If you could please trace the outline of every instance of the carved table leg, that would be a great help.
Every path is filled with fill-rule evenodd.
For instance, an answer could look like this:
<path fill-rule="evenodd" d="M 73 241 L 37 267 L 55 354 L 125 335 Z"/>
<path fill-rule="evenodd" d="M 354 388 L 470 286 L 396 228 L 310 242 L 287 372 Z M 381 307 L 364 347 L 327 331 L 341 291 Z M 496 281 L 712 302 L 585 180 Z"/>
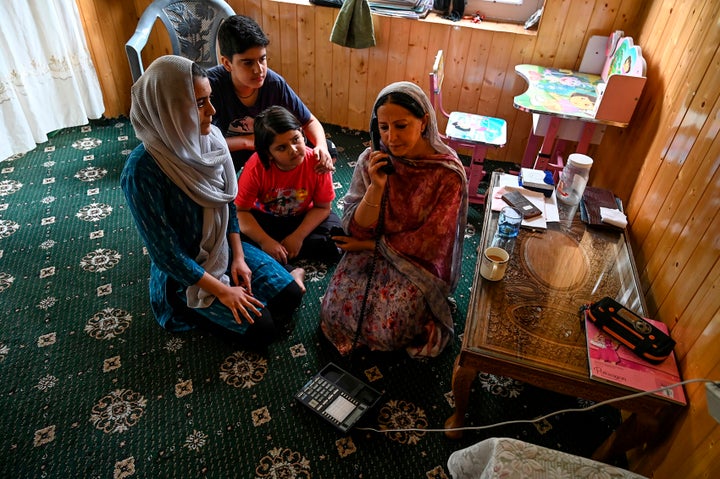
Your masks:
<path fill-rule="evenodd" d="M 655 415 L 651 414 L 641 414 L 633 413 L 619 425 L 617 429 L 607 438 L 593 454 L 592 459 L 602 462 L 608 462 L 626 452 L 637 447 L 641 447 L 646 443 L 656 441 L 660 432 L 662 419 L 662 414 Z"/>
<path fill-rule="evenodd" d="M 475 369 L 459 365 L 460 356 L 457 357 L 453 370 L 452 388 L 455 404 L 455 413 L 445 421 L 445 428 L 449 429 L 462 427 L 464 425 L 465 417 L 469 400 L 470 388 L 473 381 L 479 372 Z M 446 431 L 445 434 L 449 439 L 458 439 L 462 437 L 463 431 Z"/>

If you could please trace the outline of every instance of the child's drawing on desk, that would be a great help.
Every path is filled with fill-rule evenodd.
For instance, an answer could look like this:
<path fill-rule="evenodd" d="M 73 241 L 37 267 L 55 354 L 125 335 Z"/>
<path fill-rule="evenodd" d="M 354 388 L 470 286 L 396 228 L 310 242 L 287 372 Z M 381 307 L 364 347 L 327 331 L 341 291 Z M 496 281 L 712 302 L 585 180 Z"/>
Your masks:
<path fill-rule="evenodd" d="M 597 97 L 589 94 L 576 92 L 571 94 L 569 100 L 574 106 L 580 110 L 591 112 L 594 110 L 595 104 Z"/>
<path fill-rule="evenodd" d="M 536 106 L 544 109 L 561 113 L 578 114 L 592 116 L 596 100 L 596 96 L 587 93 L 567 91 L 562 93 L 545 90 L 531 97 L 531 103 Z"/>

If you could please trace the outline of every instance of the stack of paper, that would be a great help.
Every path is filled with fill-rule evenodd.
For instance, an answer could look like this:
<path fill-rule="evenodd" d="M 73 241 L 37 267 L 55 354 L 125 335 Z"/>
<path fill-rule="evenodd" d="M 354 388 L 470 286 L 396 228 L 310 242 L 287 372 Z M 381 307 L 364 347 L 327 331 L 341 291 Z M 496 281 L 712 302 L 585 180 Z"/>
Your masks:
<path fill-rule="evenodd" d="M 372 0 L 368 2 L 372 12 L 375 13 L 390 16 L 417 19 L 426 17 L 433 6 L 433 0 Z"/>

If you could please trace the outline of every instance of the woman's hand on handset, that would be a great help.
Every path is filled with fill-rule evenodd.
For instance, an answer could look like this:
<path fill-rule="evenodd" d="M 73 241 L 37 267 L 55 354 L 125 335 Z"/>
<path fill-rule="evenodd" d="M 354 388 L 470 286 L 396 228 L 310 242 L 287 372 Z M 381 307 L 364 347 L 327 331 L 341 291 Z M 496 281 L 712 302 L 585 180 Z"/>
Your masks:
<path fill-rule="evenodd" d="M 369 167 L 368 172 L 370 176 L 371 182 L 379 187 L 384 188 L 388 175 L 383 169 L 391 161 L 388 153 L 381 151 L 371 151 L 369 158 Z"/>

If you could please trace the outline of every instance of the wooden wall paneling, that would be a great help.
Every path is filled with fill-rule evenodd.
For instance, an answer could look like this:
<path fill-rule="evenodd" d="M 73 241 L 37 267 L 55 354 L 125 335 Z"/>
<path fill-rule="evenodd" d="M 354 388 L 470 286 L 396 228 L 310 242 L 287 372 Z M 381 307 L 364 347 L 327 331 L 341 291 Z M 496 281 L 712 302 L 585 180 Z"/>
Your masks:
<path fill-rule="evenodd" d="M 716 477 L 708 474 L 707 461 L 711 463 L 720 463 L 720 451 L 716 446 L 720 426 L 708 415 L 704 383 L 690 383 L 685 386 L 688 405 L 675 424 L 668 440 L 664 442 L 660 448 L 649 450 L 629 457 L 632 469 L 638 473 L 659 478 L 690 477 Z M 714 305 L 707 309 L 700 308 L 696 310 L 702 320 L 703 331 L 697 338 L 694 345 L 679 362 L 684 379 L 703 378 L 718 380 L 720 376 L 720 351 L 717 347 L 717 339 L 720 335 L 720 315 L 717 310 L 718 302 L 713 298 Z M 709 278 L 715 292 L 720 286 L 720 262 L 716 261 Z M 681 321 L 676 330 L 699 316 L 692 315 L 687 317 L 690 321 Z"/>
<path fill-rule="evenodd" d="M 717 434 L 717 428 L 713 431 L 714 420 L 710 418 L 704 406 L 704 386 L 691 388 L 691 392 L 685 391 L 690 404 L 682 415 L 671 432 L 670 437 L 683 437 L 682 444 L 669 440 L 664 441 L 659 447 L 646 451 L 640 455 L 633 455 L 635 472 L 652 477 L 663 478 L 686 478 L 715 477 L 702 474 L 708 469 L 698 467 L 708 459 L 717 460 L 717 454 L 704 448 L 692 447 L 698 444 L 712 444 L 712 436 Z"/>
<path fill-rule="evenodd" d="M 318 62 L 314 46 L 316 34 L 315 27 L 315 9 L 303 8 L 296 8 L 297 20 L 297 42 L 294 48 L 296 53 L 298 73 L 297 86 L 296 93 L 302 92 L 302 100 L 313 113 L 317 103 L 315 85 L 316 81 L 315 70 L 315 66 Z"/>
<path fill-rule="evenodd" d="M 463 111 L 472 100 L 471 93 L 466 87 L 467 83 L 465 70 L 467 65 L 470 61 L 470 57 L 472 50 L 472 30 L 456 28 L 451 31 L 447 47 L 444 52 L 445 72 L 445 79 L 443 83 L 442 94 L 444 108 L 448 113 L 452 111 Z M 441 124 L 444 129 L 447 123 L 444 117 Z M 487 35 L 492 35 L 488 31 Z"/>
<path fill-rule="evenodd" d="M 169 35 L 164 25 L 160 20 L 156 20 L 149 36 L 148 42 L 141 52 L 142 61 L 145 68 L 151 64 L 156 59 L 164 55 L 168 55 L 173 53 Z"/>
<path fill-rule="evenodd" d="M 716 213 L 720 203 L 717 193 L 720 189 L 720 171 L 716 170 L 712 180 L 703 194 L 697 197 L 700 201 L 689 215 L 688 224 L 676 226 L 682 229 L 671 249 L 667 253 L 667 259 L 657 274 L 646 297 L 651 314 L 661 318 L 672 328 L 679 319 L 692 300 L 701 301 L 705 298 L 696 298 L 696 291 L 701 288 L 715 260 L 720 254 L 720 220 Z M 695 322 L 701 322 L 701 318 L 691 318 Z M 717 210 L 709 210 L 713 205 Z"/>
<path fill-rule="evenodd" d="M 705 358 L 709 360 L 718 355 L 715 347 L 715 343 L 711 343 L 714 349 L 706 351 L 702 349 L 707 342 L 707 337 L 713 337 L 711 331 L 719 329 L 720 325 L 716 320 L 720 318 L 720 260 L 715 259 L 712 269 L 698 288 L 694 291 L 691 303 L 685 308 L 671 333 L 676 342 L 675 353 L 679 361 L 685 377 L 691 377 L 699 375 L 698 370 L 697 358 Z M 720 371 L 715 370 L 709 374 L 720 379 Z M 703 351 L 701 356 L 697 356 L 699 351 Z M 705 364 L 704 359 L 699 362 Z"/>
<path fill-rule="evenodd" d="M 332 46 L 332 78 L 331 101 L 333 117 L 337 119 L 338 124 L 347 126 L 349 118 L 348 111 L 348 106 L 351 69 L 351 63 L 347 48 L 330 42 Z"/>
<path fill-rule="evenodd" d="M 471 112 L 497 118 L 498 114 L 499 102 L 502 95 L 502 90 L 505 83 L 505 77 L 508 75 L 515 75 L 514 70 L 515 61 L 511 56 L 515 35 L 498 32 L 493 34 L 490 47 L 491 54 L 487 59 L 484 73 L 482 81 L 482 87 L 477 105 Z"/>
<path fill-rule="evenodd" d="M 520 111 L 514 107 L 514 97 L 524 92 L 527 88 L 527 82 L 515 72 L 514 65 L 529 63 L 534 47 L 535 37 L 515 35 L 513 43 L 513 47 L 510 55 L 511 61 L 508 65 L 508 71 L 505 76 L 502 93 L 499 99 L 498 117 L 506 120 L 508 129 L 506 147 L 490 152 L 490 157 L 516 163 L 521 163 L 532 124 L 532 114 Z"/>
<path fill-rule="evenodd" d="M 567 17 L 568 21 L 559 33 L 559 38 L 558 47 L 554 61 L 554 67 L 576 70 L 580 65 L 587 41 L 587 36 L 589 29 L 589 23 L 595 15 L 593 15 L 596 2 L 595 0 L 588 0 L 580 2 L 572 2 L 569 6 L 567 12 Z M 588 25 L 583 28 L 577 28 L 578 24 L 588 22 Z M 598 0 L 600 3 L 604 0 Z"/>
<path fill-rule="evenodd" d="M 294 4 L 284 3 L 278 3 L 278 9 L 277 18 L 280 26 L 276 36 L 280 37 L 274 41 L 279 44 L 279 50 L 281 61 L 281 70 L 285 79 L 292 89 L 297 92 L 299 88 L 299 70 L 302 58 L 307 50 L 302 43 L 299 42 L 298 33 L 298 19 L 297 12 L 298 6 Z"/>
<path fill-rule="evenodd" d="M 443 50 L 445 57 L 447 54 L 447 49 L 449 41 L 451 29 L 442 24 L 431 24 L 430 27 L 428 42 L 428 47 L 426 51 L 425 70 L 425 77 L 424 81 L 421 85 L 426 93 L 430 96 L 430 86 L 429 75 L 434 65 L 435 58 L 439 50 Z M 446 120 L 440 111 L 436 111 L 436 116 L 438 123 L 439 132 L 444 132 L 447 124 Z"/>
<path fill-rule="evenodd" d="M 644 22 L 647 14 L 647 10 L 653 2 L 630 0 L 622 0 L 615 12 L 616 14 L 611 28 L 609 28 L 607 33 L 617 30 L 621 30 L 630 35 L 635 39 L 640 31 L 640 27 L 644 27 Z M 611 4 L 615 2 L 605 2 L 605 4 Z"/>
<path fill-rule="evenodd" d="M 285 78 L 285 72 L 283 71 L 281 33 L 283 26 L 280 21 L 280 7 L 287 7 L 287 4 L 283 4 L 279 2 L 271 2 L 263 2 L 262 12 L 257 12 L 262 16 L 258 17 L 250 15 L 262 28 L 269 40 L 269 43 L 266 49 L 268 58 L 267 61 L 269 67 L 280 74 Z"/>
<path fill-rule="evenodd" d="M 705 135 L 718 131 L 718 102 L 710 103 L 706 102 L 706 94 L 717 95 L 716 87 L 706 74 L 704 81 L 699 86 L 698 94 L 694 96 L 683 121 L 675 130 L 674 140 L 663 156 L 663 160 L 655 171 L 649 196 L 655 199 L 640 217 L 648 223 L 647 234 L 637 240 L 642 242 L 646 262 L 640 273 L 643 283 L 656 272 L 658 265 L 657 261 L 665 261 L 666 251 L 656 249 L 663 240 L 667 249 L 668 228 L 672 235 L 673 227 L 672 220 L 679 209 L 683 216 L 693 207 L 697 199 L 689 188 L 696 174 L 710 167 L 710 162 L 704 161 L 714 139 Z M 700 181 L 705 181 L 713 175 L 713 171 L 705 171 Z M 697 139 L 700 143 L 699 147 L 695 145 Z M 653 255 L 657 260 L 652 260 Z"/>
<path fill-rule="evenodd" d="M 118 106 L 125 103 L 118 95 L 118 91 L 113 78 L 113 65 L 110 59 L 107 49 L 102 48 L 98 48 L 98 39 L 102 39 L 102 29 L 94 3 L 90 0 L 78 0 L 78 6 L 88 45 L 89 52 L 96 70 L 102 93 L 105 110 L 104 115 L 110 117 L 116 115 Z"/>
<path fill-rule="evenodd" d="M 503 95 L 503 90 L 507 76 L 515 77 L 514 66 L 516 62 L 512 55 L 515 38 L 519 36 L 501 32 L 496 32 L 492 36 L 489 48 L 490 54 L 487 58 L 482 81 L 482 86 L 477 105 L 471 112 L 492 117 L 502 117 L 499 112 L 501 105 L 500 100 Z M 505 153 L 504 149 L 489 148 L 487 158 L 498 159 L 504 157 Z"/>
<path fill-rule="evenodd" d="M 714 65 L 716 73 L 720 55 L 715 42 L 714 50 L 703 48 L 697 49 L 679 57 L 666 59 L 679 66 L 666 77 L 660 77 L 653 81 L 647 80 L 650 85 L 664 85 L 663 91 L 650 91 L 651 98 L 656 99 L 663 106 L 657 113 L 657 125 L 653 130 L 658 138 L 648 150 L 643 173 L 637 181 L 635 189 L 638 193 L 628 205 L 628 216 L 635 218 L 632 225 L 634 241 L 645 244 L 652 229 L 663 231 L 659 224 L 655 224 L 658 209 L 655 205 L 661 205 L 672 187 L 673 177 L 665 178 L 664 188 L 654 188 L 653 183 L 663 180 L 655 177 L 666 162 L 681 164 L 684 159 L 682 151 L 686 138 L 680 138 L 680 148 L 669 148 L 684 117 L 688 115 L 688 109 L 691 104 L 702 105 L 706 102 L 707 95 L 713 97 L 717 95 L 717 86 L 713 76 L 707 74 L 707 65 Z M 704 28 L 696 28 L 688 44 L 700 45 L 707 39 L 720 41 L 720 28 L 714 26 L 710 32 Z M 651 254 L 654 241 L 643 247 L 644 255 Z M 692 112 L 686 121 L 692 124 L 697 120 L 696 112 Z M 704 112 L 699 118 L 705 118 L 708 113 Z M 695 92 L 701 92 L 698 98 Z"/>
<path fill-rule="evenodd" d="M 364 112 L 356 117 L 349 119 L 349 127 L 366 131 L 369 129 L 370 118 L 376 97 L 382 87 L 389 83 L 386 78 L 388 69 L 389 53 L 389 47 L 393 42 L 391 26 L 389 19 L 378 16 L 373 16 L 374 33 L 376 42 L 376 46 L 369 49 L 368 54 L 367 83 L 366 87 L 365 108 Z"/>
<path fill-rule="evenodd" d="M 430 86 L 429 79 L 429 75 L 432 70 L 437 52 L 441 49 L 445 52 L 450 36 L 450 30 L 446 25 L 436 24 L 429 24 L 429 35 L 427 43 L 428 47 L 426 53 L 424 80 L 423 87 L 428 95 Z"/>
<path fill-rule="evenodd" d="M 659 39 L 660 45 L 651 44 L 655 47 L 651 54 L 653 59 L 669 80 L 666 84 L 665 103 L 675 108 L 669 118 L 668 128 L 672 131 L 679 125 L 685 113 L 684 108 L 688 102 L 677 102 L 679 96 L 684 95 L 684 88 L 688 72 L 693 71 L 696 78 L 703 76 L 702 70 L 698 68 L 697 61 L 706 62 L 715 53 L 715 48 L 707 49 L 698 48 L 698 41 L 704 38 L 709 30 L 707 15 L 715 15 L 720 10 L 720 6 L 715 2 L 706 2 L 696 9 L 697 4 L 684 4 L 676 5 L 676 9 L 672 11 L 673 18 L 667 18 L 668 27 L 663 28 L 663 36 Z M 667 135 L 663 150 L 663 157 L 672 140 L 672 135 Z M 677 11 L 682 6 L 685 11 Z"/>
<path fill-rule="evenodd" d="M 656 50 L 662 48 L 662 40 L 664 31 L 671 16 L 675 5 L 675 0 L 665 0 L 657 2 L 650 2 L 646 8 L 647 15 L 644 21 L 641 35 L 636 40 L 644 49 L 647 48 L 648 54 L 654 57 Z"/>
<path fill-rule="evenodd" d="M 648 82 L 640 102 L 646 106 L 651 102 L 659 104 L 652 118 L 641 108 L 637 113 L 640 117 L 653 124 L 647 135 L 657 138 L 646 153 L 646 160 L 643 167 L 645 171 L 639 178 L 633 190 L 639 192 L 628 205 L 628 216 L 635 218 L 633 227 L 639 241 L 643 240 L 652 218 L 640 217 L 637 213 L 647 201 L 659 201 L 663 198 L 649 198 L 642 193 L 649 190 L 654 177 L 653 172 L 657 170 L 662 162 L 667 143 L 671 141 L 676 127 L 680 122 L 693 96 L 695 90 L 705 75 L 705 68 L 699 65 L 707 65 L 714 54 L 714 50 L 709 52 L 704 48 L 696 48 L 704 43 L 705 35 L 710 41 L 720 39 L 720 30 L 716 27 L 707 28 L 712 22 L 698 18 L 697 27 L 687 29 L 694 33 L 687 42 L 688 48 L 686 52 L 679 51 L 677 57 L 666 60 L 677 67 L 669 70 L 663 69 L 650 52 L 648 59 Z M 651 52 L 657 50 L 654 45 L 648 45 L 647 49 Z M 712 43 L 716 49 L 717 43 Z"/>
<path fill-rule="evenodd" d="M 717 137 L 720 126 L 720 101 L 716 101 L 709 118 L 701 130 L 694 125 L 683 124 L 678 130 L 682 133 L 676 137 L 680 148 L 688 149 L 688 156 L 682 160 L 682 166 L 678 167 L 672 162 L 664 162 L 658 171 L 656 184 L 665 182 L 656 189 L 666 190 L 666 199 L 658 206 L 654 224 L 643 245 L 646 257 L 646 265 L 640 269 L 642 284 L 650 286 L 646 298 L 651 311 L 660 308 L 668 299 L 674 314 L 666 317 L 666 321 L 677 317 L 687 302 L 685 298 L 667 297 L 672 282 L 679 280 L 684 289 L 702 279 L 698 274 L 684 281 L 680 278 L 678 268 L 684 268 L 689 250 L 678 251 L 674 241 L 693 245 L 703 234 L 715 212 L 711 206 L 720 207 L 720 198 L 712 188 L 720 186 L 712 180 L 718 176 L 718 163 L 720 159 L 720 141 Z M 663 311 L 670 313 L 666 307 Z"/>
<path fill-rule="evenodd" d="M 568 20 L 568 10 L 570 6 L 570 0 L 556 0 L 554 1 L 546 1 L 539 27 L 534 51 L 530 63 L 548 67 L 558 67 L 567 68 L 567 65 L 557 65 L 555 62 L 556 52 L 558 51 L 560 38 L 563 30 Z M 573 19 L 569 22 L 575 26 L 572 28 L 584 29 L 583 23 L 588 19 Z"/>
<path fill-rule="evenodd" d="M 368 79 L 370 49 L 355 49 L 345 48 L 346 53 L 349 57 L 351 65 L 348 92 L 348 120 L 347 124 L 362 119 L 366 120 L 365 123 L 369 123 L 369 116 L 366 112 L 367 97 L 373 95 L 368 91 L 369 77 Z"/>
<path fill-rule="evenodd" d="M 96 69 L 103 93 L 105 108 L 105 117 L 111 117 L 128 114 L 130 105 L 130 87 L 132 83 L 129 66 L 125 52 L 125 43 L 132 35 L 137 25 L 138 14 L 121 4 L 108 0 L 91 1 L 87 0 L 79 0 L 78 7 L 81 12 L 81 17 L 85 19 L 84 25 L 88 39 L 88 46 L 92 53 Z"/>
<path fill-rule="evenodd" d="M 333 77 L 334 66 L 332 53 L 332 45 L 329 41 L 337 13 L 336 9 L 325 7 L 315 7 L 315 38 L 314 42 L 315 56 L 315 85 L 314 95 L 315 103 L 312 112 L 321 121 L 335 122 L 332 107 Z M 302 99 L 303 92 L 298 92 Z"/>
<path fill-rule="evenodd" d="M 428 68 L 426 63 L 427 59 L 428 45 L 430 30 L 429 26 L 421 22 L 410 22 L 410 28 L 408 36 L 408 46 L 406 54 L 405 67 L 405 72 L 402 81 L 410 81 L 420 86 L 423 90 L 427 92 L 429 81 L 427 74 Z"/>
<path fill-rule="evenodd" d="M 686 24 L 687 39 L 682 41 L 683 47 L 674 50 L 676 56 L 662 59 L 656 45 L 637 42 L 642 47 L 648 66 L 647 75 L 648 81 L 630 125 L 625 131 L 619 132 L 617 128 L 608 129 L 600 157 L 596 158 L 597 167 L 591 173 L 592 181 L 600 186 L 611 188 L 624 200 L 628 200 L 633 189 L 638 194 L 633 194 L 627 205 L 628 216 L 632 218 L 633 240 L 641 243 L 648 232 L 649 217 L 638 217 L 636 213 L 646 198 L 650 183 L 654 177 L 651 171 L 656 170 L 664 159 L 662 143 L 655 143 L 658 138 L 671 138 L 679 120 L 673 119 L 685 114 L 687 101 L 692 98 L 692 90 L 687 90 L 688 72 L 692 72 L 695 81 L 699 82 L 703 74 L 703 68 L 692 68 L 700 62 L 708 62 L 707 58 L 698 58 L 697 46 L 706 35 L 708 22 Z M 604 166 L 616 164 L 616 158 L 626 157 L 630 161 L 626 166 L 627 177 L 618 178 L 611 169 Z M 646 171 L 640 178 L 639 183 L 635 181 L 641 167 Z M 687 95 L 689 99 L 685 102 L 677 100 L 679 95 Z M 651 201 L 662 201 L 661 194 Z M 656 24 L 659 20 L 651 13 Z M 645 209 L 646 215 L 652 212 Z M 692 17 L 695 22 L 698 17 Z"/>
<path fill-rule="evenodd" d="M 599 1 L 596 0 L 590 13 L 588 25 L 582 40 L 582 46 L 575 64 L 573 68 L 577 70 L 579 68 L 585 48 L 590 38 L 595 35 L 600 35 L 607 36 L 614 30 L 613 25 L 618 15 L 618 12 L 623 2 L 622 0 Z"/>
<path fill-rule="evenodd" d="M 686 458 L 689 473 L 687 477 L 702 477 L 715 478 L 720 477 L 720 456 L 717 452 L 717 448 L 713 449 L 711 445 L 717 445 L 720 441 L 720 429 L 716 427 L 708 437 L 703 441 L 704 447 L 696 449 L 694 456 Z M 669 468 L 673 468 L 672 464 Z"/>
<path fill-rule="evenodd" d="M 687 77 L 690 72 L 692 79 L 703 78 L 713 78 L 704 72 L 705 64 L 717 71 L 718 62 L 710 60 L 714 55 L 717 59 L 720 37 L 720 31 L 715 20 L 720 13 L 720 3 L 711 1 L 703 3 L 702 8 L 688 7 L 686 12 L 679 12 L 685 21 L 675 21 L 675 28 L 667 30 L 667 35 L 663 39 L 665 47 L 660 53 L 660 65 L 671 64 L 676 66 L 671 82 L 668 86 L 669 93 L 666 97 L 669 104 L 675 107 L 669 116 L 671 120 L 668 127 L 671 131 L 676 129 L 687 113 L 686 106 L 689 102 L 694 100 L 695 90 L 690 97 L 684 91 L 687 84 Z M 673 135 L 668 134 L 662 147 L 663 155 L 667 155 L 670 145 L 673 141 Z M 714 97 L 716 88 L 710 93 Z M 684 100 L 678 102 L 684 96 Z"/>
<path fill-rule="evenodd" d="M 141 57 L 144 68 L 147 68 L 154 60 L 163 55 L 171 54 L 172 50 L 170 38 L 162 21 L 156 20 L 150 33 L 146 44 L 141 51 Z M 131 28 L 123 34 L 118 36 L 118 44 L 121 45 L 123 54 L 126 57 L 124 46 L 127 41 L 133 35 L 140 17 L 152 2 L 152 0 L 134 0 L 135 12 L 136 18 Z M 106 3 L 120 8 L 127 9 L 125 5 L 121 3 L 112 1 L 100 0 Z M 131 80 L 131 76 L 128 65 L 128 75 Z M 112 48 L 109 50 L 117 50 Z M 125 59 L 126 64 L 128 59 Z"/>
<path fill-rule="evenodd" d="M 469 34 L 470 39 L 462 77 L 450 77 L 446 74 L 444 84 L 453 83 L 462 86 L 462 90 L 456 89 L 459 95 L 457 107 L 452 109 L 477 114 L 491 114 L 478 110 L 478 103 L 481 97 L 485 79 L 489 76 L 488 63 L 495 60 L 502 62 L 507 58 L 500 58 L 502 52 L 493 51 L 493 40 L 497 33 L 478 30 L 471 30 Z"/>
<path fill-rule="evenodd" d="M 262 0 L 226 0 L 228 4 L 232 7 L 236 14 L 240 14 L 248 16 L 257 20 L 258 22 L 261 17 L 264 1 Z"/>
<path fill-rule="evenodd" d="M 477 99 L 479 95 L 479 88 L 471 88 L 476 85 L 482 80 L 478 76 L 477 55 L 478 51 L 484 52 L 487 47 L 485 44 L 489 45 L 492 32 L 484 32 L 486 36 L 474 37 L 474 30 L 455 28 L 451 31 L 447 47 L 444 51 L 444 64 L 445 74 L 442 89 L 443 106 L 446 112 L 459 111 L 471 112 L 477 103 Z M 442 114 L 438 125 L 442 132 L 447 126 L 447 120 Z M 468 150 L 460 148 L 457 153 L 468 155 L 472 153 Z M 482 50 L 477 50 L 476 43 L 484 46 Z M 477 40 L 483 37 L 487 40 Z"/>
<path fill-rule="evenodd" d="M 633 470 L 641 474 L 661 478 L 690 477 L 694 478 L 707 477 L 716 477 L 707 473 L 718 466 L 709 466 L 720 463 L 720 450 L 716 447 L 720 430 L 716 422 L 708 415 L 704 383 L 692 383 L 685 386 L 688 405 L 674 426 L 669 439 L 664 442 L 660 448 L 646 451 L 642 454 L 629 457 Z M 692 352 L 691 356 L 681 363 L 684 379 L 704 378 L 717 380 L 720 376 L 720 360 L 716 346 L 717 338 L 720 333 L 720 317 L 716 315 Z M 716 264 L 716 277 L 719 265 Z"/>
<path fill-rule="evenodd" d="M 381 20 L 389 22 L 390 26 L 390 35 L 388 44 L 384 46 L 388 51 L 388 58 L 386 79 L 384 85 L 374 85 L 375 89 L 375 93 L 379 92 L 385 85 L 405 79 L 405 65 L 408 60 L 408 51 L 410 40 L 410 30 L 412 22 L 399 18 L 385 17 Z"/>
<path fill-rule="evenodd" d="M 132 83 L 132 77 L 125 47 L 125 43 L 131 38 L 135 31 L 139 17 L 142 11 L 138 14 L 121 3 L 112 1 L 103 1 L 101 17 L 105 19 L 103 23 L 103 38 L 107 45 L 118 45 L 107 49 L 109 58 L 113 66 L 113 80 L 122 104 L 126 104 L 129 112 L 130 90 Z M 169 37 L 165 33 L 166 45 L 169 45 Z M 144 63 L 146 68 L 150 63 Z"/>

